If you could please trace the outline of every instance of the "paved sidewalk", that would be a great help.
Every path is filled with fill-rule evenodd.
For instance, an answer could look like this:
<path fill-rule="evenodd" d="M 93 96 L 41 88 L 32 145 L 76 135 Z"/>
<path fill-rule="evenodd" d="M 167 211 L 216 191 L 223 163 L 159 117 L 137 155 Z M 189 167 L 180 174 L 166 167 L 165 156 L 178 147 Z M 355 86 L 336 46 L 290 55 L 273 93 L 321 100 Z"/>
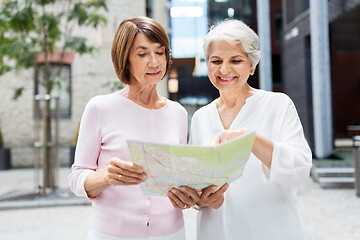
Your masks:
<path fill-rule="evenodd" d="M 298 197 L 298 202 L 299 212 L 303 225 L 306 236 L 306 240 L 356 240 L 360 239 L 360 198 L 356 197 L 354 189 L 322 189 L 310 179 L 304 187 L 299 190 Z M 33 240 L 77 240 L 86 239 L 89 218 L 91 210 L 91 206 L 87 205 L 81 205 L 77 206 L 62 206 L 20 209 L 4 210 L 0 210 L 0 240 L 18 240 L 22 239 Z M 15 170 L 0 171 L 0 195 L 15 190 L 30 190 L 34 189 L 34 177 L 33 170 L 29 169 L 17 169 Z M 195 240 L 196 232 L 196 210 L 185 210 L 185 217 L 187 236 L 187 240 Z M 59 187 L 64 190 L 68 190 L 67 176 L 71 170 L 67 168 L 61 168 L 59 176 Z"/>

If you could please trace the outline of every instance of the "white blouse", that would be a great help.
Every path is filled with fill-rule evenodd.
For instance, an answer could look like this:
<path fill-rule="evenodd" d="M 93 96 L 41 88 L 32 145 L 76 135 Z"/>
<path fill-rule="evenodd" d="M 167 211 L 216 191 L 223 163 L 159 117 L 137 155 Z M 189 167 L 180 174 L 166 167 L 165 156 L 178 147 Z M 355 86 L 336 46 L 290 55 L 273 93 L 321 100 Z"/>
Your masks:
<path fill-rule="evenodd" d="M 223 239 L 266 240 L 296 240 L 304 239 L 296 207 L 296 188 L 305 182 L 309 175 L 312 164 L 312 158 L 311 151 L 304 137 L 302 126 L 295 107 L 290 98 L 282 93 L 276 93 L 259 90 L 257 93 L 247 99 L 245 104 L 232 123 L 230 129 L 241 127 L 248 128 L 273 141 L 274 145 L 272 157 L 271 169 L 267 168 L 261 161 L 251 154 L 242 177 L 232 183 L 225 194 L 224 204 L 217 210 L 205 208 L 199 212 L 197 233 L 199 240 Z M 209 145 L 216 134 L 224 130 L 215 101 L 201 108 L 193 115 L 190 136 L 190 143 L 194 145 Z"/>

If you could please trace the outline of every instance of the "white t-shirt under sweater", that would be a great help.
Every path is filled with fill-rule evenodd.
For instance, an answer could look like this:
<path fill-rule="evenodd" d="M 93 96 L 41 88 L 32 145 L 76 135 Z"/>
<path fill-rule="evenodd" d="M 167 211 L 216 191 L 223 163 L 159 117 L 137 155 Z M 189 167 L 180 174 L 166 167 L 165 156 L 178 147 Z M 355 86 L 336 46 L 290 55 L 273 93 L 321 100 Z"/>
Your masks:
<path fill-rule="evenodd" d="M 166 105 L 159 109 L 147 109 L 137 104 L 125 97 L 119 92 L 107 95 L 97 96 L 89 101 L 82 116 L 74 164 L 69 178 L 71 190 L 78 196 L 87 196 L 84 186 L 85 178 L 92 172 L 106 168 L 111 158 L 116 157 L 126 161 L 131 161 L 130 155 L 126 142 L 129 139 L 171 144 L 187 144 L 187 112 L 180 104 L 166 99 Z M 111 239 L 119 238 L 124 239 L 128 238 L 155 239 L 181 239 L 185 238 L 183 229 L 184 224 L 182 211 L 173 207 L 168 197 L 148 196 L 143 194 L 139 185 L 128 185 L 126 186 L 110 186 L 92 200 L 93 209 L 90 224 L 91 229 L 97 234 L 92 234 L 92 239 L 105 239 L 96 235 L 107 236 Z"/>
<path fill-rule="evenodd" d="M 297 187 L 305 182 L 309 175 L 312 164 L 312 158 L 311 151 L 304 137 L 302 126 L 295 107 L 290 98 L 282 93 L 276 93 L 260 90 L 247 99 L 245 104 L 232 123 L 230 129 L 242 127 L 253 130 L 274 142 L 274 147 L 271 166 L 270 170 L 258 159 L 252 154 L 249 159 L 241 178 L 231 183 L 225 194 L 224 204 L 217 210 L 212 209 L 207 207 L 199 211 L 197 228 L 198 240 L 236 240 L 240 239 L 247 240 L 303 240 L 301 224 L 297 213 L 295 196 Z M 215 101 L 197 111 L 192 118 L 190 137 L 190 143 L 194 145 L 209 145 L 216 134 L 224 130 L 220 117 L 218 113 Z"/>

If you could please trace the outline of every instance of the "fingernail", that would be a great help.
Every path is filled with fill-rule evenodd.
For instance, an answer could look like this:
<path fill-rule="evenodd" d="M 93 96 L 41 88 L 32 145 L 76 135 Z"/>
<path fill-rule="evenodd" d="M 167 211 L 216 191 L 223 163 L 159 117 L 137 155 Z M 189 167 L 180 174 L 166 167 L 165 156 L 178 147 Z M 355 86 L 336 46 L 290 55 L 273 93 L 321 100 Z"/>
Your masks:
<path fill-rule="evenodd" d="M 171 192 L 175 194 L 176 192 L 176 190 L 175 189 L 171 189 Z"/>
<path fill-rule="evenodd" d="M 180 190 L 185 191 L 187 190 L 183 187 L 181 187 Z"/>

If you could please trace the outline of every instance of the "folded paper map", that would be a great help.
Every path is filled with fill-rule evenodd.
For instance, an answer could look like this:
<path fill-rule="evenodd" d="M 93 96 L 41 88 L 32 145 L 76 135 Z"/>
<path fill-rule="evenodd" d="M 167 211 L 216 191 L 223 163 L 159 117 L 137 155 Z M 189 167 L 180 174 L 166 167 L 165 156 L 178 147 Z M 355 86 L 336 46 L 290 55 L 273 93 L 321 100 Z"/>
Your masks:
<path fill-rule="evenodd" d="M 152 143 L 133 140 L 127 140 L 130 153 L 133 162 L 143 167 L 145 173 L 147 174 L 148 178 L 145 182 L 141 184 L 141 188 L 144 194 L 151 195 L 166 196 L 168 191 L 173 187 L 188 186 L 195 189 L 200 190 L 210 185 L 216 185 L 220 188 L 224 183 L 229 183 L 242 176 L 244 168 L 250 155 L 253 142 L 255 136 L 255 132 L 249 132 L 249 133 L 228 142 L 215 146 L 209 146 L 173 145 Z"/>

